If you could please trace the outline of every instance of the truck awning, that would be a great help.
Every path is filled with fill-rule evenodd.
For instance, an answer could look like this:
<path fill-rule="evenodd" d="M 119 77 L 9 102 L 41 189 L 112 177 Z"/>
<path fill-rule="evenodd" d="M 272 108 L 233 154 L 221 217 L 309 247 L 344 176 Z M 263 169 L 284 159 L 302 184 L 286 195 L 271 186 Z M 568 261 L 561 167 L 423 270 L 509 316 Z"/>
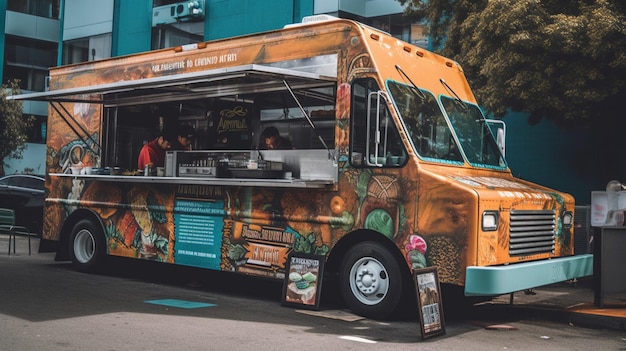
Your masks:
<path fill-rule="evenodd" d="M 160 102 L 171 100 L 181 101 L 207 97 L 285 90 L 284 81 L 288 81 L 290 86 L 295 89 L 315 88 L 333 85 L 336 81 L 336 77 L 325 76 L 314 73 L 255 64 L 195 72 L 131 80 L 88 86 L 7 96 L 7 100 L 24 100 L 58 102 L 78 102 L 102 104 L 107 107 Z"/>

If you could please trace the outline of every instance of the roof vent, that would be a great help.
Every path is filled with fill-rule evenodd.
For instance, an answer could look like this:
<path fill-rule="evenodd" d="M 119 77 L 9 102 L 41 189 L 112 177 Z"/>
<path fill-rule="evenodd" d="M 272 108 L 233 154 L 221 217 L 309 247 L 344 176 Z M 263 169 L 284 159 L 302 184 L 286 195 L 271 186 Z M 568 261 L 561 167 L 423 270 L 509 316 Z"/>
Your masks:
<path fill-rule="evenodd" d="M 315 15 L 307 16 L 303 17 L 300 23 L 288 24 L 283 27 L 286 28 L 294 27 L 302 25 L 315 23 L 336 20 L 340 18 L 331 15 L 323 14 L 318 14 L 320 15 Z"/>

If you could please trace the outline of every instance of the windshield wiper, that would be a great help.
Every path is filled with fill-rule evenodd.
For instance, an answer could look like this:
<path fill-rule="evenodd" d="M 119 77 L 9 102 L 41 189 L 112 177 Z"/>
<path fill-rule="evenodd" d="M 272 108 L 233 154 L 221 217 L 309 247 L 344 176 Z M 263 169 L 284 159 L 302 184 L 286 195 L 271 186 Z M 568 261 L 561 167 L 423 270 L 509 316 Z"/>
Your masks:
<path fill-rule="evenodd" d="M 426 96 L 424 94 L 415 84 L 409 77 L 402 69 L 399 65 L 395 65 L 395 67 L 401 75 L 403 75 L 408 81 L 416 91 L 416 95 L 422 99 L 423 100 L 427 99 L 426 98 Z"/>
<path fill-rule="evenodd" d="M 463 111 L 467 111 L 468 109 L 467 105 L 465 104 L 455 92 L 443 79 L 444 78 L 440 78 L 440 81 L 441 83 L 454 97 L 455 102 L 461 107 Z"/>

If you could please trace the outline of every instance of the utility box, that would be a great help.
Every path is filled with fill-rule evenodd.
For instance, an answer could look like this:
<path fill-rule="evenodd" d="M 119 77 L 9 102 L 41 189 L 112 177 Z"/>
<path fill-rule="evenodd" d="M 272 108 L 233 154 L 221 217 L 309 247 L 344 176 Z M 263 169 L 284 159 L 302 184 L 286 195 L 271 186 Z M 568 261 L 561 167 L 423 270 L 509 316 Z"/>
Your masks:
<path fill-rule="evenodd" d="M 604 307 L 604 299 L 607 294 L 611 294 L 626 293 L 626 266 L 626 227 L 605 227 L 595 231 L 594 240 L 594 260 L 593 264 L 594 290 L 594 304 L 599 308 Z"/>
<path fill-rule="evenodd" d="M 205 15 L 205 0 L 195 0 L 193 1 L 188 1 L 155 7 L 153 9 L 152 26 L 154 27 L 160 25 L 198 20 L 204 19 Z"/>

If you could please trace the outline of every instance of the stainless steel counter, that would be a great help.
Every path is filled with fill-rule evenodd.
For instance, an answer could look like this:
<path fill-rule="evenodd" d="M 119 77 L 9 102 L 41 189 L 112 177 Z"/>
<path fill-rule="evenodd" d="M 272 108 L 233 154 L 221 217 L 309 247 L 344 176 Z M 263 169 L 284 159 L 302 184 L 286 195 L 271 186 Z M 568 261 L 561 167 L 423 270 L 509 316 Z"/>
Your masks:
<path fill-rule="evenodd" d="M 110 182 L 145 183 L 174 184 L 208 185 L 221 186 L 253 186 L 295 188 L 313 188 L 318 189 L 331 188 L 335 185 L 335 181 L 325 180 L 284 179 L 256 179 L 242 178 L 182 177 L 152 176 L 137 176 L 115 175 L 98 175 L 51 173 L 50 176 L 59 177 L 64 177 L 87 180 L 94 180 Z"/>

